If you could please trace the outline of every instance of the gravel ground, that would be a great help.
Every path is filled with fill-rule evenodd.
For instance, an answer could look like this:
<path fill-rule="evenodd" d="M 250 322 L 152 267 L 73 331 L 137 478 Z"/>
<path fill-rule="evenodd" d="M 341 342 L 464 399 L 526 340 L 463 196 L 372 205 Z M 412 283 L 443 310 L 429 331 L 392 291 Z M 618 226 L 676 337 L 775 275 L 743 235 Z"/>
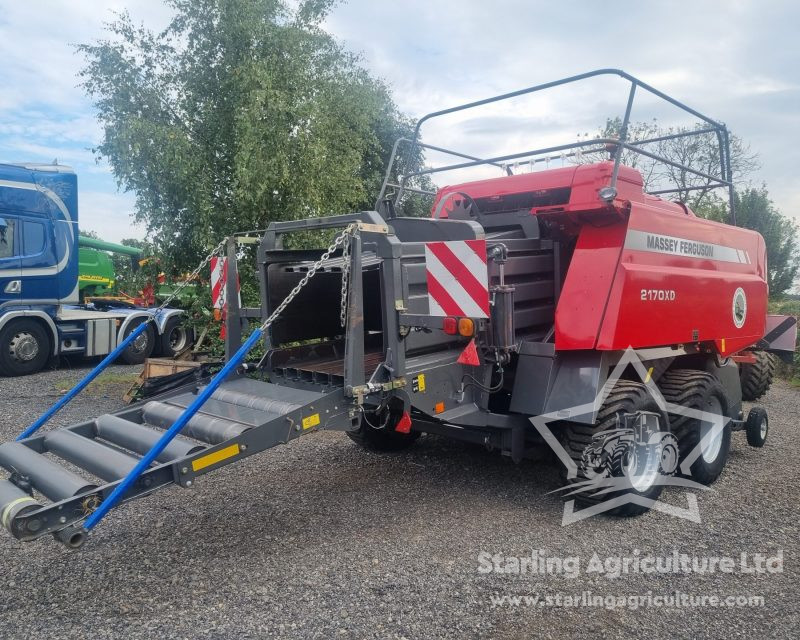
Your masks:
<path fill-rule="evenodd" d="M 698 495 L 701 524 L 654 512 L 628 521 L 600 516 L 562 528 L 563 502 L 550 492 L 559 486 L 555 467 L 528 462 L 519 465 L 479 449 L 431 437 L 422 438 L 409 453 L 383 456 L 364 452 L 340 433 L 318 433 L 204 477 L 192 490 L 173 488 L 115 510 L 93 533 L 81 551 L 69 551 L 47 538 L 24 545 L 0 534 L 0 638 L 238 638 L 285 637 L 399 638 L 548 637 L 797 638 L 800 631 L 798 467 L 800 392 L 780 381 L 762 403 L 771 413 L 771 438 L 763 450 L 748 448 L 742 433 L 735 434 L 728 469 L 712 491 Z M 783 571 L 772 574 L 715 573 L 665 574 L 628 573 L 615 579 L 588 571 L 594 553 L 601 559 L 634 554 L 647 555 L 732 556 L 783 553 Z M 520 594 L 557 597 L 591 591 L 593 595 L 669 594 L 677 590 L 687 594 L 763 596 L 764 607 L 626 608 L 493 605 L 491 597 Z M 53 401 L 78 372 L 63 370 L 20 379 L 0 379 L 0 440 L 10 439 Z M 540 548 L 546 556 L 578 557 L 578 576 L 480 574 L 479 553 L 525 556 Z M 119 408 L 132 368 L 111 367 L 112 379 L 73 403 L 56 421 L 64 425 Z M 666 500 L 685 507 L 683 492 L 670 488 Z"/>

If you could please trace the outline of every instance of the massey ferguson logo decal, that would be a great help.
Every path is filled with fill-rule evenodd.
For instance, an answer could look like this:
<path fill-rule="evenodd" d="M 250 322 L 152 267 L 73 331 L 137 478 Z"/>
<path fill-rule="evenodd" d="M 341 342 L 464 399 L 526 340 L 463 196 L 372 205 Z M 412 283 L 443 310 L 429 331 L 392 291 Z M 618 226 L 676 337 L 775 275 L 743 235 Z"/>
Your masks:
<path fill-rule="evenodd" d="M 652 250 L 674 254 L 677 253 L 684 255 L 695 257 L 706 257 L 713 258 L 714 254 L 714 245 L 688 241 L 661 235 L 647 234 L 647 248 Z"/>
<path fill-rule="evenodd" d="M 628 229 L 625 242 L 625 248 L 629 250 L 652 252 L 678 256 L 744 264 L 751 264 L 751 259 L 748 251 L 727 246 L 690 239 L 657 234 L 635 229 Z"/>
<path fill-rule="evenodd" d="M 747 302 L 744 290 L 740 287 L 734 293 L 732 310 L 734 326 L 738 329 L 742 328 L 746 320 L 747 308 Z"/>

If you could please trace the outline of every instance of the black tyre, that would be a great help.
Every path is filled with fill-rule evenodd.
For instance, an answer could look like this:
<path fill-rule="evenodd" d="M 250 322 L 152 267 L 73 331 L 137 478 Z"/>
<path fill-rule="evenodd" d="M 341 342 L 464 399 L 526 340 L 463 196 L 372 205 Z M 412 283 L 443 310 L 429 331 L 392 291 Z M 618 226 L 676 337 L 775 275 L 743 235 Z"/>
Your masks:
<path fill-rule="evenodd" d="M 52 350 L 51 338 L 39 322 L 29 318 L 20 318 L 10 321 L 0 332 L 0 373 L 9 376 L 19 376 L 32 374 L 42 370 L 48 361 Z"/>
<path fill-rule="evenodd" d="M 578 477 L 568 478 L 564 469 L 564 480 L 569 485 L 582 483 L 594 479 L 582 469 L 582 459 L 587 447 L 591 447 L 593 435 L 618 427 L 618 415 L 643 411 L 659 414 L 660 431 L 664 432 L 669 430 L 668 416 L 657 406 L 656 400 L 644 384 L 620 379 L 608 394 L 598 413 L 594 426 L 571 423 L 565 423 L 562 430 L 562 444 L 578 467 Z M 575 500 L 581 505 L 591 505 L 614 499 L 627 494 L 655 501 L 664 489 L 656 473 L 639 475 L 623 490 L 608 491 L 603 493 L 605 487 L 592 491 L 585 491 L 574 496 Z M 629 443 L 619 442 L 614 446 L 609 462 L 611 477 L 629 477 L 633 469 L 646 467 L 658 469 L 658 460 L 648 461 L 636 460 L 636 454 Z M 633 502 L 625 502 L 606 512 L 618 516 L 635 516 L 646 512 L 650 508 Z M 659 455 L 656 447 L 652 455 Z"/>
<path fill-rule="evenodd" d="M 152 324 L 148 323 L 148 325 L 144 331 L 134 339 L 134 341 L 123 351 L 117 360 L 127 364 L 142 364 L 151 354 L 154 348 L 155 342 L 155 333 Z M 127 338 L 133 330 L 143 322 L 147 322 L 147 318 L 140 318 L 132 321 L 126 329 L 122 339 Z"/>
<path fill-rule="evenodd" d="M 347 436 L 356 443 L 368 450 L 376 452 L 392 452 L 404 450 L 414 444 L 420 434 L 414 430 L 407 434 L 394 431 L 394 425 L 397 421 L 397 416 L 390 415 L 384 427 L 377 429 L 370 425 L 380 426 L 381 420 L 372 412 L 368 417 L 368 421 L 363 416 L 358 430 L 346 432 Z"/>
<path fill-rule="evenodd" d="M 767 411 L 760 407 L 754 407 L 749 412 L 745 424 L 745 428 L 748 444 L 753 447 L 759 448 L 764 446 L 769 432 L 769 424 Z"/>
<path fill-rule="evenodd" d="M 678 414 L 670 414 L 671 430 L 678 440 L 680 459 L 679 473 L 689 475 L 698 482 L 709 485 L 719 477 L 727 461 L 731 442 L 731 426 L 729 418 L 729 402 L 726 392 L 718 380 L 711 373 L 695 370 L 673 370 L 665 373 L 658 383 L 666 401 L 672 404 L 720 416 L 724 423 L 723 429 L 714 435 L 715 423 L 713 417 L 706 420 Z M 686 474 L 683 468 L 685 459 L 690 456 L 696 457 L 690 466 L 690 473 Z"/>
<path fill-rule="evenodd" d="M 173 316 L 167 320 L 164 330 L 158 339 L 159 345 L 158 353 L 165 357 L 173 357 L 189 348 L 194 342 L 194 333 L 192 328 L 184 325 L 184 318 L 177 316 Z"/>
<path fill-rule="evenodd" d="M 777 360 L 772 354 L 762 351 L 756 351 L 754 354 L 756 358 L 756 362 L 751 364 L 747 363 L 740 365 L 740 380 L 743 400 L 750 401 L 755 401 L 762 397 L 769 389 L 773 380 L 777 365 Z"/>

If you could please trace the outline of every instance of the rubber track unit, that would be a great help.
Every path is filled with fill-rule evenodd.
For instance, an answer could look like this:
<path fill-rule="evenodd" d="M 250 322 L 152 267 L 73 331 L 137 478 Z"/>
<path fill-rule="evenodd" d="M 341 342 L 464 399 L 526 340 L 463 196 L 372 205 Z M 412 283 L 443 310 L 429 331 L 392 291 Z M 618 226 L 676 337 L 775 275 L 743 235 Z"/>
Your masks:
<path fill-rule="evenodd" d="M 777 360 L 772 354 L 761 351 L 755 352 L 756 362 L 751 364 L 747 363 L 740 365 L 740 378 L 743 400 L 748 401 L 755 401 L 762 397 L 769 389 L 776 371 L 777 365 Z"/>
<path fill-rule="evenodd" d="M 677 369 L 666 372 L 658 381 L 658 385 L 667 403 L 694 409 L 702 409 L 702 399 L 714 390 L 722 396 L 723 402 L 723 412 L 727 413 L 727 397 L 720 383 L 712 374 L 697 370 L 683 370 Z M 680 460 L 682 461 L 690 451 L 696 447 L 699 441 L 699 433 L 696 420 L 688 416 L 670 414 L 670 427 L 672 432 L 678 439 Z M 706 484 L 713 482 L 722 470 L 709 474 L 701 471 L 696 479 Z M 719 454 L 724 458 L 722 466 L 727 458 L 728 452 L 727 448 Z M 695 475 L 695 470 L 693 465 L 693 475 Z"/>
<path fill-rule="evenodd" d="M 594 426 L 574 423 L 565 423 L 562 433 L 562 444 L 580 470 L 582 455 L 594 435 L 602 431 L 615 428 L 617 424 L 617 415 L 621 413 L 630 413 L 640 410 L 652 411 L 661 414 L 661 431 L 669 431 L 669 423 L 667 415 L 658 408 L 655 399 L 645 385 L 639 382 L 624 380 L 618 380 L 605 399 L 599 411 Z M 627 503 L 607 512 L 607 513 L 620 516 L 634 516 L 646 512 L 649 508 L 633 503 Z M 585 505 L 596 504 L 617 496 L 619 493 L 609 493 L 600 498 L 594 498 L 586 493 L 575 497 L 576 501 Z M 657 485 L 645 494 L 647 498 L 656 499 L 663 489 L 662 485 Z M 571 484 L 584 481 L 584 477 L 579 474 L 576 478 L 566 478 L 566 469 L 562 469 L 565 482 Z"/>

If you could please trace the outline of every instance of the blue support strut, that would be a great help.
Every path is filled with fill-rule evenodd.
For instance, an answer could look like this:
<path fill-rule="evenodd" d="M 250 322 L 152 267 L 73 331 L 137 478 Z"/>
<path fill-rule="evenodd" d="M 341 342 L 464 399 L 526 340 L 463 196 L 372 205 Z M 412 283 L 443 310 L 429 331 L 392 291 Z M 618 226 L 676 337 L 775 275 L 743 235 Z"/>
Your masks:
<path fill-rule="evenodd" d="M 129 489 L 148 468 L 159 455 L 218 388 L 226 378 L 243 360 L 246 355 L 262 336 L 262 329 L 258 328 L 251 333 L 246 341 L 202 391 L 167 431 L 163 434 L 159 440 L 116 487 L 113 491 L 86 520 L 84 526 L 84 530 L 90 530 L 115 506 L 122 500 Z"/>
<path fill-rule="evenodd" d="M 65 406 L 99 375 L 109 364 L 113 363 L 122 352 L 147 328 L 149 320 L 141 323 L 110 353 L 88 374 L 69 391 L 17 437 L 17 442 L 32 435 L 54 415 Z"/>

